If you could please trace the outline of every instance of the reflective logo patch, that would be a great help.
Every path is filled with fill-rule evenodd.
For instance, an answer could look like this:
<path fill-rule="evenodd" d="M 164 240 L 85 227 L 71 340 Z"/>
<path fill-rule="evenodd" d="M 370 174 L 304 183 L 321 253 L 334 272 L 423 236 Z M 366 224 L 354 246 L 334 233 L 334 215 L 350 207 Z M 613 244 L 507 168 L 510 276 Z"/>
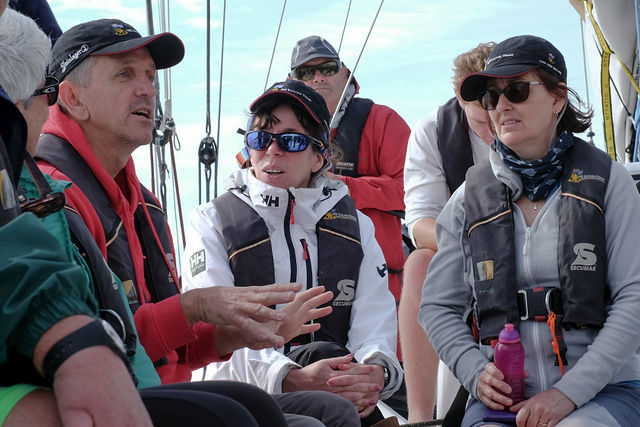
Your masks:
<path fill-rule="evenodd" d="M 194 277 L 198 274 L 205 271 L 206 267 L 205 254 L 205 250 L 200 250 L 192 255 L 190 258 L 190 266 L 192 277 Z"/>
<path fill-rule="evenodd" d="M 12 184 L 7 172 L 6 169 L 0 169 L 0 204 L 4 210 L 15 208 L 17 204 L 15 195 Z"/>
<path fill-rule="evenodd" d="M 123 288 L 129 304 L 137 304 L 138 300 L 137 291 L 132 280 L 126 280 L 122 281 Z"/>
<path fill-rule="evenodd" d="M 352 306 L 355 293 L 355 281 L 348 279 L 342 279 L 337 284 L 337 288 L 339 292 L 338 296 L 334 300 L 332 304 L 334 306 Z"/>
<path fill-rule="evenodd" d="M 485 260 L 475 263 L 476 271 L 476 276 L 478 281 L 492 280 L 494 277 L 494 260 Z"/>
<path fill-rule="evenodd" d="M 573 271 L 596 271 L 597 256 L 593 251 L 596 245 L 589 243 L 583 242 L 575 244 L 573 250 L 576 258 L 571 265 L 570 269 Z"/>

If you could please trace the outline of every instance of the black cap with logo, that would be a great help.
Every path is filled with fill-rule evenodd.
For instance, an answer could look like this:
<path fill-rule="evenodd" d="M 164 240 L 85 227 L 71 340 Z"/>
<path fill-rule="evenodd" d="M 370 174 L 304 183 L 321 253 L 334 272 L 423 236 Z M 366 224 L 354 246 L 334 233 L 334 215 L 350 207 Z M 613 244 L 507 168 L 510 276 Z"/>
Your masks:
<path fill-rule="evenodd" d="M 265 102 L 278 98 L 284 98 L 293 99 L 305 109 L 317 123 L 321 125 L 328 134 L 331 117 L 326 105 L 324 98 L 316 91 L 302 82 L 297 80 L 286 80 L 286 81 L 275 83 L 251 104 L 250 109 L 251 113 L 255 113 Z"/>
<path fill-rule="evenodd" d="M 143 37 L 130 25 L 116 19 L 101 19 L 83 23 L 75 26 L 64 32 L 57 41 L 52 50 L 52 60 L 49 66 L 49 73 L 61 81 L 69 72 L 90 55 L 110 55 L 127 53 L 146 46 L 158 70 L 170 67 L 180 62 L 184 56 L 184 46 L 181 40 L 175 35 L 171 33 L 164 33 Z"/>
<path fill-rule="evenodd" d="M 489 78 L 505 78 L 518 76 L 539 68 L 557 76 L 561 81 L 567 83 L 567 71 L 563 55 L 548 41 L 540 37 L 529 35 L 521 35 L 507 39 L 497 45 L 486 60 L 486 66 L 483 71 L 470 74 L 464 78 L 460 86 L 460 95 L 466 101 L 472 101 L 477 100 L 479 95 L 486 90 L 486 83 Z"/>

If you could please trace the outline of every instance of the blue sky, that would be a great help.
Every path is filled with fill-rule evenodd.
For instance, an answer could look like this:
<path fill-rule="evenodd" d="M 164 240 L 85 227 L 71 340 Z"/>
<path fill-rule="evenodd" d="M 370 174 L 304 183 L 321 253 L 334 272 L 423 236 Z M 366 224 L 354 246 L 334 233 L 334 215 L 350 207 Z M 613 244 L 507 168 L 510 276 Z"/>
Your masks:
<path fill-rule="evenodd" d="M 549 39 L 565 56 L 568 68 L 568 83 L 586 100 L 579 16 L 567 0 L 387 0 L 383 6 L 355 74 L 361 88 L 360 94 L 393 108 L 411 125 L 452 96 L 451 77 L 452 58 L 484 41 L 501 41 L 513 35 L 532 34 Z M 242 146 L 242 139 L 235 131 L 246 124 L 246 111 L 250 103 L 263 91 L 283 4 L 280 0 L 227 1 L 221 112 L 219 183 L 236 168 L 234 156 Z M 205 134 L 206 42 L 206 4 L 204 0 L 175 0 L 169 3 L 170 30 L 181 37 L 186 47 L 186 56 L 182 63 L 172 69 L 172 108 L 182 148 L 177 154 L 178 173 L 184 213 L 187 218 L 198 202 L 198 180 L 197 149 Z M 285 11 L 268 84 L 284 79 L 288 71 L 291 51 L 297 40 L 312 34 L 322 35 L 338 48 L 349 2 L 333 0 L 321 2 L 289 0 Z M 112 0 L 105 2 L 69 0 L 49 0 L 63 30 L 83 21 L 112 17 L 122 19 L 147 35 L 145 0 Z M 353 0 L 340 53 L 342 61 L 352 69 L 379 4 L 378 0 Z M 216 137 L 217 128 L 220 57 L 223 1 L 211 0 L 212 29 L 211 46 L 211 106 L 212 136 Z M 142 148 L 133 154 L 143 182 L 148 182 L 148 149 Z M 157 9 L 159 2 L 153 2 L 156 33 L 161 31 Z M 602 138 L 602 130 L 597 125 L 596 138 Z"/>

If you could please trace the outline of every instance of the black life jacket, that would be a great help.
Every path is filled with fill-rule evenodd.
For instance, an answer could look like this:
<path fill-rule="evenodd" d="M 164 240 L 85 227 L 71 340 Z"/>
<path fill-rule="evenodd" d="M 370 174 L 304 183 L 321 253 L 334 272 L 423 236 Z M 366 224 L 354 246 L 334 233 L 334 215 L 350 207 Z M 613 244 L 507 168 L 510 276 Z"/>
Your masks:
<path fill-rule="evenodd" d="M 316 231 L 318 242 L 318 283 L 333 292 L 334 298 L 325 305 L 332 304 L 333 312 L 319 320 L 322 328 L 307 340 L 336 342 L 345 345 L 348 339 L 352 303 L 355 295 L 363 254 L 360 238 L 359 224 L 354 202 L 349 196 L 345 196 L 316 224 Z M 275 283 L 274 260 L 268 230 L 264 221 L 253 208 L 232 193 L 228 192 L 213 200 L 221 224 L 230 266 L 233 273 L 236 286 L 267 285 Z M 292 263 L 292 281 L 295 281 L 297 264 L 293 250 L 293 242 L 288 241 Z M 311 266 L 308 256 L 306 262 L 307 279 L 306 288 L 312 287 Z M 301 343 L 301 338 L 297 337 L 292 342 Z M 285 227 L 288 227 L 289 215 L 285 219 Z"/>
<path fill-rule="evenodd" d="M 70 143 L 54 135 L 46 134 L 41 137 L 38 148 L 37 158 L 45 160 L 57 168 L 73 181 L 74 185 L 78 186 L 91 203 L 101 221 L 107 244 L 107 264 L 123 283 L 131 311 L 135 313 L 142 302 L 137 291 L 138 287 L 131 253 L 126 232 L 118 215 L 112 207 L 109 199 L 99 182 L 83 159 Z M 136 232 L 145 256 L 144 262 L 145 278 L 152 302 L 157 302 L 177 294 L 179 290 L 172 276 L 175 266 L 165 263 L 165 254 L 170 263 L 174 262 L 171 241 L 166 223 L 166 216 L 150 192 L 141 185 L 144 201 L 148 209 L 151 222 L 147 219 L 143 205 L 138 206 L 134 214 Z M 67 215 L 72 234 L 77 242 L 82 245 L 88 255 L 87 245 L 82 243 L 80 235 L 75 226 L 76 220 L 71 215 Z M 91 269 L 98 268 L 99 262 L 91 256 L 86 257 Z M 153 233 L 154 228 L 163 247 L 159 247 Z M 100 286 L 112 286 L 105 274 L 105 282 Z"/>
<path fill-rule="evenodd" d="M 438 108 L 437 115 L 437 140 L 439 152 L 441 153 L 443 167 L 447 184 L 451 194 L 464 182 L 467 170 L 474 164 L 472 152 L 471 143 L 469 136 L 469 126 L 464 111 L 460 106 L 456 97 L 454 97 Z"/>
<path fill-rule="evenodd" d="M 568 328 L 573 326 L 602 327 L 605 319 L 605 302 L 608 298 L 606 283 L 606 242 L 604 208 L 604 200 L 610 172 L 611 160 L 606 154 L 576 137 L 575 142 L 568 152 L 563 165 L 563 175 L 560 181 L 561 191 L 558 249 L 558 263 L 563 309 L 563 327 Z M 474 274 L 477 316 L 481 342 L 486 343 L 498 336 L 505 323 L 519 324 L 516 288 L 513 212 L 510 190 L 495 178 L 488 159 L 469 169 L 466 180 L 465 195 L 466 230 L 470 241 Z"/>
<path fill-rule="evenodd" d="M 359 148 L 364 127 L 369 115 L 373 102 L 371 99 L 355 97 L 350 101 L 340 122 L 335 135 L 333 142 L 339 146 L 343 153 L 343 159 L 335 164 L 333 170 L 335 174 L 353 177 L 358 177 L 358 158 Z"/>

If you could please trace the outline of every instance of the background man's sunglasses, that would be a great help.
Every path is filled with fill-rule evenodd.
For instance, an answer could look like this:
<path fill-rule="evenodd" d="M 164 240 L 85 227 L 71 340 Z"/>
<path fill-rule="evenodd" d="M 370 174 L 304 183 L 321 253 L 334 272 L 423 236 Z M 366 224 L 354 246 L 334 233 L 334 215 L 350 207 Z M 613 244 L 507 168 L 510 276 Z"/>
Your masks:
<path fill-rule="evenodd" d="M 277 134 L 264 131 L 250 131 L 245 134 L 245 142 L 248 147 L 255 150 L 262 151 L 267 150 L 271 143 L 275 139 L 279 147 L 286 152 L 300 152 L 305 150 L 309 144 L 315 144 L 322 150 L 324 146 L 323 142 L 311 136 L 292 132 Z"/>
<path fill-rule="evenodd" d="M 501 90 L 491 89 L 484 92 L 479 95 L 478 99 L 482 106 L 486 110 L 492 110 L 496 108 L 501 94 L 504 94 L 509 101 L 515 103 L 520 103 L 526 101 L 528 98 L 530 90 L 530 85 L 538 85 L 543 84 L 543 82 L 535 81 L 521 81 L 519 82 L 512 83 L 506 86 Z"/>
<path fill-rule="evenodd" d="M 43 87 L 35 90 L 32 95 L 33 96 L 47 95 L 48 106 L 53 106 L 57 102 L 59 89 L 59 83 L 56 78 L 48 75 L 45 79 L 45 83 Z"/>
<path fill-rule="evenodd" d="M 321 64 L 310 66 L 303 66 L 293 69 L 293 76 L 298 80 L 307 81 L 312 79 L 315 75 L 316 71 L 320 71 L 323 76 L 330 76 L 334 75 L 338 72 L 342 65 L 337 61 L 333 60 Z"/>

